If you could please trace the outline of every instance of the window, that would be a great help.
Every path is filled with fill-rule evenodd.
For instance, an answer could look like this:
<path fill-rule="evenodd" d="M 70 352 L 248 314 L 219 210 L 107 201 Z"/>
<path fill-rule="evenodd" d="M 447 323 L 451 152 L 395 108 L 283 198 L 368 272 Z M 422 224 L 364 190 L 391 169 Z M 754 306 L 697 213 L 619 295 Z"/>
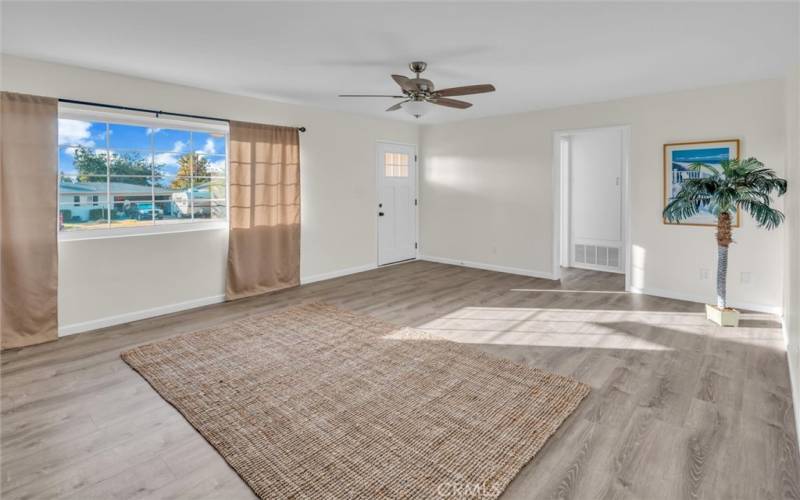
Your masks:
<path fill-rule="evenodd" d="M 386 177 L 408 177 L 408 170 L 409 156 L 406 154 L 400 153 L 384 152 L 384 172 Z"/>
<path fill-rule="evenodd" d="M 123 228 L 142 228 L 146 231 L 194 223 L 223 222 L 227 220 L 227 128 L 194 123 L 111 114 L 62 110 L 59 120 L 58 154 L 60 229 L 61 233 L 92 230 L 113 230 Z"/>

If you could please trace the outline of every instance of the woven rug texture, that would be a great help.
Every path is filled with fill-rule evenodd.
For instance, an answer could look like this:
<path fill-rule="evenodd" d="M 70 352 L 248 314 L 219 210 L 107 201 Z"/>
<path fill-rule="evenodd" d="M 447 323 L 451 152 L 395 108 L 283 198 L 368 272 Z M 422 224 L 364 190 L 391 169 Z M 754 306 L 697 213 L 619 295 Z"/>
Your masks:
<path fill-rule="evenodd" d="M 485 354 L 474 347 L 440 339 L 410 328 L 401 328 L 376 319 L 323 304 L 307 304 L 272 313 L 255 315 L 219 326 L 136 347 L 121 356 L 196 428 L 261 498 L 324 499 L 364 499 L 497 498 L 521 468 L 530 461 L 588 393 L 590 388 L 576 380 Z"/>

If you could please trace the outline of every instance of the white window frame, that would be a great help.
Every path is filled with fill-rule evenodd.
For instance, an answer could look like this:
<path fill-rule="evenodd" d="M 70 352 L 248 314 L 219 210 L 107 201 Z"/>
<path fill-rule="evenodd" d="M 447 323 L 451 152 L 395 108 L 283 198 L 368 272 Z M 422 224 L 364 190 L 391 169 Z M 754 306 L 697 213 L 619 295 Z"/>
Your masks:
<path fill-rule="evenodd" d="M 224 220 L 197 220 L 132 227 L 126 227 L 64 231 L 57 229 L 59 241 L 66 241 L 100 239 L 169 233 L 174 233 L 209 230 L 229 229 L 230 208 L 229 141 L 229 125 L 224 122 L 194 119 L 154 117 L 150 114 L 131 111 L 101 110 L 92 107 L 61 103 L 58 118 L 88 121 L 111 122 L 119 124 L 142 126 L 157 128 L 173 128 L 190 131 L 224 133 L 226 145 L 225 164 L 225 197 L 226 208 Z M 58 210 L 60 210 L 60 189 L 57 196 L 59 196 Z"/>

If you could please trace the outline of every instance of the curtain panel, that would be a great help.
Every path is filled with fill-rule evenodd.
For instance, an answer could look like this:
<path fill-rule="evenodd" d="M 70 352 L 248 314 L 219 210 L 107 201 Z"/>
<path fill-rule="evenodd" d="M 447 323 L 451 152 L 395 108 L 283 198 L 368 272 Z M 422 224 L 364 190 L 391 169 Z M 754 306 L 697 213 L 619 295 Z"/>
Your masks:
<path fill-rule="evenodd" d="M 300 265 L 300 190 L 299 133 L 296 128 L 237 122 L 231 121 L 230 127 L 229 177 L 230 181 L 230 226 L 226 289 L 226 299 L 231 300 L 251 296 L 299 285 Z"/>
<path fill-rule="evenodd" d="M 57 151 L 58 147 L 58 99 L 3 92 L 0 98 L 0 349 L 23 347 L 56 339 L 58 335 L 57 296 L 58 257 L 57 253 L 58 193 Z"/>

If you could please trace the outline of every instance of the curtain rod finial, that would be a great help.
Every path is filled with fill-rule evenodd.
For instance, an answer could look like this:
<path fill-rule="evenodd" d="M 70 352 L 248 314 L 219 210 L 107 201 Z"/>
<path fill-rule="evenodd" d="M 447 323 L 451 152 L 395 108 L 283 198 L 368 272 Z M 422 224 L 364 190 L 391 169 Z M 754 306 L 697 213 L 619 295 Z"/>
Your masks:
<path fill-rule="evenodd" d="M 306 132 L 306 127 L 302 126 L 298 128 L 299 132 Z"/>

